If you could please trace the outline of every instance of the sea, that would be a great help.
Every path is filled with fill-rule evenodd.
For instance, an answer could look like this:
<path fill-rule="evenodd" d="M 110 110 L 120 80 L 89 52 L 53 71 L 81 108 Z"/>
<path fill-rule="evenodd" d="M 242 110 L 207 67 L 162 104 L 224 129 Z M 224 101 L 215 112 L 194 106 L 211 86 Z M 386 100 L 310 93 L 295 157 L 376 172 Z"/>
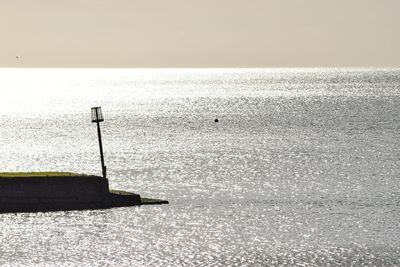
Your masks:
<path fill-rule="evenodd" d="M 140 206 L 97 210 L 34 213 L 0 214 L 0 266 L 400 266 L 400 69 L 84 69 L 6 69 L 0 69 L 0 172 L 63 171 L 101 175 L 101 170 L 96 125 L 91 122 L 91 107 L 101 106 L 104 118 L 101 124 L 107 174 L 111 188 L 134 192 L 146 197 L 169 200 L 169 205 Z"/>

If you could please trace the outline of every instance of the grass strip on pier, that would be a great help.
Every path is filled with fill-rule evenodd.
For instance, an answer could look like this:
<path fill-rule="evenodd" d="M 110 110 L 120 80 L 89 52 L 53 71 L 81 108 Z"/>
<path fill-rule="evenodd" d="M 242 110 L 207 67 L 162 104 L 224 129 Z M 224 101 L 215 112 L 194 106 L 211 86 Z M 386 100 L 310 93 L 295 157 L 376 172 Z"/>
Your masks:
<path fill-rule="evenodd" d="M 0 177 L 3 178 L 17 178 L 36 177 L 56 177 L 75 176 L 86 176 L 83 174 L 81 174 L 69 172 L 0 172 Z"/>

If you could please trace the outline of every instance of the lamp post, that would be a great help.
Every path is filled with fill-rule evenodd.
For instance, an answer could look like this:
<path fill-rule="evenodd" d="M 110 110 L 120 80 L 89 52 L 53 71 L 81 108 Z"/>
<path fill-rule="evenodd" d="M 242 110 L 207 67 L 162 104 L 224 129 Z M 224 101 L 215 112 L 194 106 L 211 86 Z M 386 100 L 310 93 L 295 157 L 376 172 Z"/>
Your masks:
<path fill-rule="evenodd" d="M 106 178 L 106 167 L 104 163 L 104 160 L 102 142 L 101 135 L 100 122 L 104 121 L 104 118 L 101 109 L 101 107 L 95 107 L 91 108 L 91 120 L 94 124 L 95 121 L 97 124 L 98 137 L 100 150 L 101 163 L 102 169 L 103 178 Z"/>

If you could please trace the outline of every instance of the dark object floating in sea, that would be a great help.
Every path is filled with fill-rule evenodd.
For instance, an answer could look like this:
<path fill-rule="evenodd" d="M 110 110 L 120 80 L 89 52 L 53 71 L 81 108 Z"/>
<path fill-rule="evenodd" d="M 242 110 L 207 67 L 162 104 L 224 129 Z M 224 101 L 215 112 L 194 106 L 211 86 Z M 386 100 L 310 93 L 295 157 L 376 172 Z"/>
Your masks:
<path fill-rule="evenodd" d="M 217 118 L 213 121 L 216 123 L 220 122 L 219 121 Z"/>
<path fill-rule="evenodd" d="M 0 213 L 15 212 L 34 212 L 57 211 L 75 210 L 96 209 L 104 209 L 116 207 L 123 207 L 141 205 L 168 204 L 168 201 L 148 198 L 143 198 L 138 194 L 116 190 L 110 190 L 108 180 L 106 177 L 106 168 L 104 161 L 100 127 L 99 122 L 104 121 L 100 106 L 92 109 L 92 122 L 97 122 L 98 137 L 99 141 L 101 164 L 103 177 L 99 176 L 62 172 L 0 173 Z"/>

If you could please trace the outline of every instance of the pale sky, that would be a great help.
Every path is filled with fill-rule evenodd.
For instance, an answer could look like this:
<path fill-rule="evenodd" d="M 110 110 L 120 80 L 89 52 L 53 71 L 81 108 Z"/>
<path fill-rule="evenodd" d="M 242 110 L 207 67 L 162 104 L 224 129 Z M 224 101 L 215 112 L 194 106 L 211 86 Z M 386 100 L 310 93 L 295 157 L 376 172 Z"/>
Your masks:
<path fill-rule="evenodd" d="M 215 0 L 0 0 L 0 67 L 400 67 L 400 0 Z"/>

